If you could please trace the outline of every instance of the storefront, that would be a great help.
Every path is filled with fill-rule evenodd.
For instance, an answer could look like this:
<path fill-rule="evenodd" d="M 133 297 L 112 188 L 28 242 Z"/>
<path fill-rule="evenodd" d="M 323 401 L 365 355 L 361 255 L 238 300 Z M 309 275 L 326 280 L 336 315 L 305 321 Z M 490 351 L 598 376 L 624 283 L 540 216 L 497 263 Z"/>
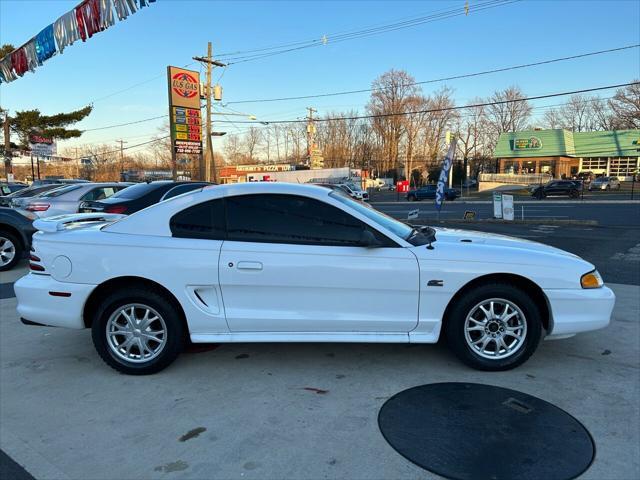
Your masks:
<path fill-rule="evenodd" d="M 235 165 L 222 167 L 219 171 L 219 177 L 220 183 L 239 183 L 255 181 L 270 181 L 271 174 L 275 172 L 285 172 L 296 170 L 304 167 L 287 164 L 256 164 L 254 165 Z"/>
<path fill-rule="evenodd" d="M 630 180 L 640 167 L 640 130 L 630 130 L 587 132 L 573 132 L 562 129 L 552 130 L 532 130 L 501 134 L 496 147 L 495 156 L 499 165 L 499 173 L 508 174 L 534 174 L 547 173 L 555 178 L 570 177 L 579 173 L 589 171 L 597 175 L 617 176 L 622 180 Z"/>

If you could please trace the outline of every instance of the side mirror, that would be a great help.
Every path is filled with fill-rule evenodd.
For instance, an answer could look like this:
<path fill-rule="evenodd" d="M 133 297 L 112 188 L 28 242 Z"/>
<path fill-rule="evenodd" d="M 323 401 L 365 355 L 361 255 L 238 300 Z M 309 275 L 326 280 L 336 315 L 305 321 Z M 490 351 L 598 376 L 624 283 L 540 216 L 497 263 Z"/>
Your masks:
<path fill-rule="evenodd" d="M 369 248 L 375 248 L 380 246 L 380 244 L 371 231 L 367 230 L 363 230 L 361 235 L 358 241 L 358 246 Z"/>

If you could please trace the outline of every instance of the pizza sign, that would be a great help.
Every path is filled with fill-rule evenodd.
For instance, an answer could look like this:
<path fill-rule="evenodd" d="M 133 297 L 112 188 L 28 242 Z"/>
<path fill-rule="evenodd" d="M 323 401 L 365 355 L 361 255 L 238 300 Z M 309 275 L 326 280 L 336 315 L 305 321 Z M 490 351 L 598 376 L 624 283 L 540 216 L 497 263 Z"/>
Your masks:
<path fill-rule="evenodd" d="M 522 138 L 513 140 L 513 150 L 538 150 L 542 148 L 542 141 L 537 137 L 533 136 L 529 138 Z"/>

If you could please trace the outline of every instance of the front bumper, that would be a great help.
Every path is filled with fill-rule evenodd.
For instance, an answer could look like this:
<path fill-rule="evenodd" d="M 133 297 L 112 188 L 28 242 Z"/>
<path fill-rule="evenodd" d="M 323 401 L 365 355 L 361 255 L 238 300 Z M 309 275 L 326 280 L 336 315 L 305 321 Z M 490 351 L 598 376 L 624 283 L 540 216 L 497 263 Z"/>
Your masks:
<path fill-rule="evenodd" d="M 615 301 L 615 295 L 612 290 L 604 286 L 596 289 L 548 289 L 544 291 L 548 299 L 551 310 L 553 325 L 550 335 L 554 336 L 567 335 L 604 328 L 609 324 Z"/>
<path fill-rule="evenodd" d="M 83 317 L 83 310 L 87 299 L 96 286 L 92 285 L 60 282 L 55 280 L 50 276 L 29 273 L 17 281 L 14 286 L 15 293 L 18 301 L 17 310 L 20 317 L 34 323 L 51 326 L 79 329 L 85 328 Z M 59 292 L 70 293 L 70 296 L 55 296 L 50 292 Z"/>

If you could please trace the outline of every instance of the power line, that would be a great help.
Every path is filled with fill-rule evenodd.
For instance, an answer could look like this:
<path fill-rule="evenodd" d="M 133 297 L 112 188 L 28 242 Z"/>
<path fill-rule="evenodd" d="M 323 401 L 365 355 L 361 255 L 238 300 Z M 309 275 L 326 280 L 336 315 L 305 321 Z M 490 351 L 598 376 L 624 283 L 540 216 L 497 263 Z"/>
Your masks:
<path fill-rule="evenodd" d="M 294 41 L 282 44 L 274 45 L 267 47 L 256 48 L 223 53 L 219 55 L 220 58 L 229 57 L 233 57 L 244 54 L 262 52 L 295 46 L 310 44 L 316 42 L 322 42 L 323 37 L 305 40 Z M 351 32 L 351 30 L 344 30 L 324 35 L 324 37 L 333 38 L 336 36 Z M 393 22 L 398 22 L 418 18 L 422 18 L 425 14 L 421 14 L 420 17 L 410 16 L 399 18 Z M 362 28 L 372 28 L 386 25 L 386 23 L 377 23 L 379 24 L 370 25 Z M 437 14 L 435 13 L 446 11 L 446 8 L 428 12 L 429 15 Z"/>
<path fill-rule="evenodd" d="M 88 129 L 83 130 L 83 133 L 86 132 L 109 129 L 136 124 L 167 117 L 166 113 L 165 115 L 162 115 L 148 118 L 130 122 L 119 124 L 105 126 Z"/>
<path fill-rule="evenodd" d="M 129 150 L 138 147 L 161 141 L 166 139 L 170 137 L 169 135 L 161 137 L 148 141 L 126 147 L 122 148 L 119 148 L 115 150 L 93 154 L 87 154 L 83 156 L 94 156 L 92 157 L 108 155 L 115 153 L 120 153 L 125 150 Z M 78 160 L 83 157 L 75 157 L 77 158 L 72 158 L 72 160 Z"/>
<path fill-rule="evenodd" d="M 258 53 L 252 55 L 236 56 L 230 56 L 226 58 L 230 65 L 244 62 L 251 61 L 304 49 L 314 47 L 367 37 L 401 29 L 407 28 L 457 16 L 466 15 L 465 9 L 459 7 L 447 11 L 416 18 L 407 21 L 394 23 L 372 28 L 367 28 L 351 32 L 329 36 L 325 35 L 319 39 L 303 42 L 298 42 L 300 45 L 282 49 L 274 52 Z M 521 0 L 492 0 L 472 6 L 469 11 L 475 12 L 506 5 Z M 268 48 L 254 50 L 254 51 L 279 49 L 281 47 L 266 47 Z"/>
<path fill-rule="evenodd" d="M 404 87 L 414 86 L 473 77 L 490 74 L 555 63 L 604 54 L 627 50 L 640 47 L 640 43 L 626 46 L 590 52 L 529 63 L 471 73 L 433 79 L 400 85 Z M 243 100 L 227 102 L 227 104 L 233 104 L 288 101 L 346 95 L 386 90 L 391 87 L 381 87 L 379 88 L 374 88 L 355 90 L 310 95 L 265 99 Z"/>
<path fill-rule="evenodd" d="M 494 102 L 486 102 L 461 106 L 457 106 L 434 109 L 427 109 L 415 111 L 354 116 L 342 117 L 329 117 L 315 119 L 319 122 L 325 122 L 335 120 L 354 120 L 372 118 L 380 118 L 418 114 L 425 113 L 433 113 L 445 111 L 468 109 L 502 104 L 522 102 L 562 96 L 579 94 L 624 87 L 640 84 L 640 82 L 631 82 L 629 83 L 621 84 L 570 91 L 521 98 Z M 284 120 L 266 121 L 260 123 L 267 124 L 292 123 L 304 123 L 308 120 L 302 120 L 296 119 L 294 120 Z M 247 121 L 238 121 L 235 123 L 254 123 Z M 219 123 L 226 123 L 220 119 Z"/>

